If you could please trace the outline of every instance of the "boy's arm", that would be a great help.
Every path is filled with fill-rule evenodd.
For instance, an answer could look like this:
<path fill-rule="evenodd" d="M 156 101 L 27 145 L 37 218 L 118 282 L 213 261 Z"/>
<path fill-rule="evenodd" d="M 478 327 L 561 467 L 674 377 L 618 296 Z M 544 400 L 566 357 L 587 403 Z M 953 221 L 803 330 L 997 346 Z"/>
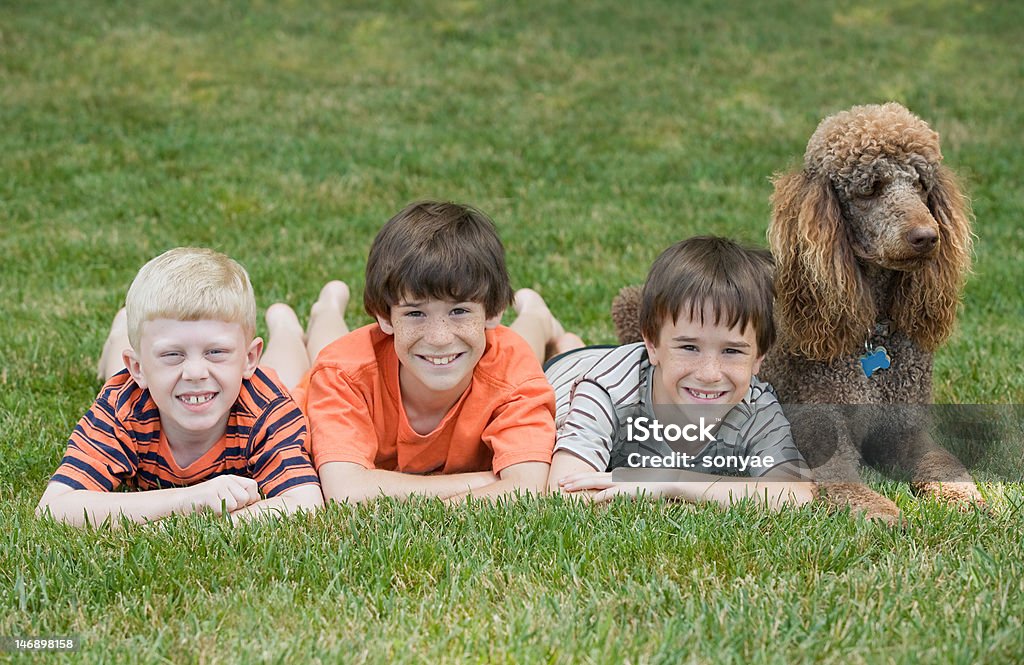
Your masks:
<path fill-rule="evenodd" d="M 256 427 L 251 430 L 250 437 L 254 441 L 249 456 L 249 468 L 261 491 L 267 498 L 248 505 L 231 514 L 235 521 L 265 514 L 287 515 L 300 510 L 313 511 L 323 506 L 323 497 L 318 476 L 306 451 L 308 432 L 305 418 L 296 403 L 288 395 L 266 405 Z"/>
<path fill-rule="evenodd" d="M 452 503 L 462 503 L 471 495 L 474 499 L 486 499 L 490 500 L 529 493 L 539 494 L 544 492 L 549 472 L 550 465 L 543 462 L 525 462 L 508 466 L 499 473 L 500 480 L 481 488 L 463 492 L 450 498 Z"/>
<path fill-rule="evenodd" d="M 681 469 L 620 469 L 617 474 L 620 482 L 613 482 L 611 473 L 584 471 L 563 479 L 561 490 L 568 492 L 590 491 L 595 502 L 609 501 L 617 495 L 672 498 L 691 502 L 710 501 L 726 506 L 747 498 L 770 510 L 777 510 L 785 506 L 798 506 L 813 501 L 816 491 L 806 464 L 793 444 L 788 423 L 772 393 L 765 391 L 758 397 L 754 419 L 741 426 L 746 439 L 744 450 L 745 457 L 784 459 L 759 477 L 722 476 Z"/>
<path fill-rule="evenodd" d="M 285 491 L 275 497 L 264 499 L 248 505 L 232 513 L 232 517 L 234 521 L 251 519 L 255 517 L 271 515 L 285 516 L 300 511 L 313 512 L 324 505 L 323 497 L 320 486 L 315 484 L 306 484 Z"/>
<path fill-rule="evenodd" d="M 438 475 L 409 474 L 372 468 L 377 442 L 377 436 L 366 399 L 348 379 L 333 371 L 315 371 L 311 376 L 309 394 L 307 401 L 313 456 L 318 468 L 324 498 L 328 501 L 359 503 L 383 496 L 404 497 L 415 494 L 445 498 L 495 482 L 498 478 L 490 472 Z M 354 459 L 365 460 L 359 464 Z"/>
<path fill-rule="evenodd" d="M 50 515 L 55 519 L 76 526 L 97 525 L 109 518 L 116 520 L 123 516 L 134 522 L 146 522 L 160 519 L 173 513 L 186 514 L 208 509 L 233 512 L 259 500 L 257 483 L 253 479 L 230 475 L 223 475 L 190 487 L 133 492 L 110 492 L 75 489 L 60 482 L 50 482 L 41 498 L 36 510 L 38 516 Z"/>
<path fill-rule="evenodd" d="M 493 499 L 523 493 L 544 493 L 546 486 L 555 436 L 554 425 L 554 392 L 544 375 L 531 376 L 503 398 L 503 402 L 492 411 L 490 419 L 481 434 L 481 439 L 493 452 L 492 465 L 499 470 L 495 479 L 484 487 L 463 489 L 451 498 L 452 503 L 462 502 L 468 497 Z"/>
<path fill-rule="evenodd" d="M 748 497 L 768 509 L 776 510 L 784 506 L 798 506 L 812 501 L 817 493 L 809 468 L 793 442 L 789 423 L 771 387 L 755 381 L 753 412 L 745 422 L 736 422 L 744 458 L 765 460 L 779 460 L 761 476 L 745 478 L 732 476 L 724 477 L 695 473 L 699 478 L 689 487 L 674 487 L 675 496 L 689 501 L 710 500 L 726 505 Z M 734 410 L 726 417 L 727 421 L 738 416 L 739 412 Z"/>
<path fill-rule="evenodd" d="M 581 380 L 574 385 L 571 392 L 567 416 L 556 434 L 555 449 L 548 481 L 548 489 L 552 492 L 568 492 L 559 482 L 569 475 L 595 473 L 608 467 L 618 426 L 618 420 L 612 398 L 603 385 L 591 380 Z"/>
<path fill-rule="evenodd" d="M 770 510 L 778 510 L 786 506 L 795 507 L 811 502 L 815 497 L 815 484 L 807 479 L 806 466 L 796 462 L 785 462 L 775 467 L 767 474 L 757 478 L 726 477 L 683 471 L 679 473 L 695 476 L 694 480 L 683 482 L 672 482 L 667 495 L 693 502 L 702 501 L 713 501 L 725 506 L 746 498 L 752 499 L 757 504 Z"/>
<path fill-rule="evenodd" d="M 777 510 L 785 506 L 800 506 L 815 499 L 815 487 L 807 466 L 792 440 L 789 424 L 770 386 L 757 382 L 754 388 L 753 414 L 745 415 L 733 409 L 726 418 L 743 448 L 743 456 L 749 459 L 780 460 L 759 477 L 720 476 L 687 470 L 622 469 L 617 475 L 620 481 L 637 481 L 613 483 L 610 475 L 590 479 L 587 489 L 599 490 L 594 496 L 594 501 L 607 501 L 617 494 L 635 495 L 642 492 L 650 498 L 662 496 L 693 502 L 710 501 L 726 506 L 743 499 L 750 499 L 768 510 Z M 670 482 L 643 482 L 663 479 Z"/>
<path fill-rule="evenodd" d="M 101 523 L 109 518 L 124 517 L 137 523 L 159 519 L 173 513 L 189 513 L 207 509 L 232 511 L 259 500 L 257 485 L 253 479 L 224 475 L 190 487 L 125 493 L 115 491 L 125 478 L 133 476 L 137 471 L 138 454 L 132 432 L 122 423 L 115 405 L 123 402 L 131 405 L 133 399 L 140 399 L 138 386 L 127 382 L 127 373 L 111 378 L 71 434 L 64 457 L 39 502 L 36 513 L 41 516 L 48 514 L 61 521 L 78 526 Z"/>
<path fill-rule="evenodd" d="M 498 479 L 491 471 L 443 475 L 421 475 L 366 468 L 358 464 L 349 462 L 330 462 L 322 465 L 319 470 L 324 495 L 327 500 L 357 503 L 383 496 L 405 497 L 413 494 L 446 498 L 495 483 Z"/>
<path fill-rule="evenodd" d="M 585 490 L 577 490 L 571 494 L 562 487 L 562 479 L 580 474 L 588 474 L 597 473 L 597 469 L 579 457 L 565 450 L 559 450 L 554 453 L 548 478 L 547 489 L 548 493 L 561 493 L 571 496 L 591 496 L 596 492 Z"/>
<path fill-rule="evenodd" d="M 736 502 L 747 498 L 772 511 L 787 506 L 796 507 L 812 501 L 815 496 L 814 483 L 806 479 L 806 466 L 793 462 L 786 462 L 775 467 L 767 474 L 758 478 L 749 478 L 713 475 L 679 469 L 623 469 L 619 471 L 621 482 L 612 481 L 612 473 L 597 473 L 593 472 L 576 474 L 563 480 L 562 489 L 567 492 L 594 491 L 593 500 L 597 502 L 608 502 L 618 495 L 651 498 L 665 497 L 691 502 L 711 501 L 727 507 Z"/>

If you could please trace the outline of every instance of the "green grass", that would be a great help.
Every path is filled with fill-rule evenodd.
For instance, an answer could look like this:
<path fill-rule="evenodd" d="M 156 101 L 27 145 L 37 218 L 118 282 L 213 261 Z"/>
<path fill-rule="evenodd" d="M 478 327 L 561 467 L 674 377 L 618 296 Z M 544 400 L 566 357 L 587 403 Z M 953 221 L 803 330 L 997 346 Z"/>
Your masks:
<path fill-rule="evenodd" d="M 900 531 L 812 508 L 771 517 L 744 505 L 730 510 L 622 503 L 605 510 L 551 501 L 494 508 L 450 509 L 430 500 L 403 505 L 386 500 L 358 509 L 332 507 L 322 514 L 273 524 L 236 527 L 210 516 L 171 520 L 159 525 L 82 536 L 69 527 L 37 522 L 27 513 L 4 508 L 4 521 L 34 534 L 36 544 L 12 536 L 0 557 L 4 570 L 11 570 L 10 627 L 47 633 L 79 632 L 91 653 L 115 660 L 283 660 L 474 661 L 790 662 L 803 659 L 830 662 L 1011 662 L 1021 649 L 1020 591 L 1024 569 L 1018 502 L 1014 510 L 992 518 L 907 502 L 908 524 Z"/>
<path fill-rule="evenodd" d="M 304 313 L 326 279 L 345 278 L 360 301 L 365 255 L 378 226 L 408 201 L 427 197 L 472 202 L 494 216 L 506 243 L 514 283 L 539 289 L 566 325 L 594 343 L 614 340 L 607 306 L 618 287 L 639 282 L 661 248 L 693 233 L 719 233 L 763 245 L 771 174 L 793 166 L 821 117 L 856 103 L 900 100 L 940 131 L 946 161 L 968 184 L 976 217 L 976 260 L 957 334 L 936 356 L 936 401 L 960 403 L 1024 403 L 1024 271 L 1022 117 L 1023 8 L 1015 3 L 960 2 L 488 2 L 0 3 L 0 428 L 0 635 L 80 634 L 89 661 L 323 661 L 784 662 L 1015 662 L 1024 655 L 1021 487 L 992 485 L 996 515 L 961 514 L 909 498 L 905 484 L 880 484 L 909 514 L 905 530 L 891 530 L 813 508 L 770 517 L 752 511 L 623 504 L 597 511 L 555 503 L 450 510 L 429 502 L 332 509 L 316 517 L 233 529 L 210 517 L 174 519 L 158 525 L 86 534 L 31 518 L 31 512 L 74 424 L 99 388 L 92 371 L 111 319 L 137 267 L 167 247 L 209 245 L 240 260 L 251 272 L 261 307 L 285 299 Z M 369 321 L 354 303 L 350 322 Z"/>

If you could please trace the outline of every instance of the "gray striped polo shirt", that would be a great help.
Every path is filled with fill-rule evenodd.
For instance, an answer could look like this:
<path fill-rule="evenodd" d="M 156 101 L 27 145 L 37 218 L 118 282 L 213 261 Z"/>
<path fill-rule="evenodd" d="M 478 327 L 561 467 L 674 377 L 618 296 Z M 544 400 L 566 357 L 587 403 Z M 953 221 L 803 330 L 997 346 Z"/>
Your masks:
<path fill-rule="evenodd" d="M 555 391 L 557 439 L 554 451 L 566 451 L 580 458 L 600 472 L 626 466 L 630 454 L 665 456 L 674 452 L 667 442 L 661 440 L 633 441 L 627 436 L 630 419 L 646 418 L 655 420 L 652 387 L 654 370 L 643 342 L 611 348 L 584 348 L 555 359 L 544 371 Z M 792 439 L 789 424 L 770 385 L 752 376 L 751 384 L 743 400 L 728 412 L 714 431 L 714 440 L 694 452 L 697 470 L 701 472 L 700 462 L 706 458 L 722 456 L 773 458 L 773 466 L 786 462 L 804 462 Z M 759 476 L 765 474 L 771 467 L 748 467 L 742 475 Z M 729 475 L 730 469 L 716 468 L 716 473 Z"/>

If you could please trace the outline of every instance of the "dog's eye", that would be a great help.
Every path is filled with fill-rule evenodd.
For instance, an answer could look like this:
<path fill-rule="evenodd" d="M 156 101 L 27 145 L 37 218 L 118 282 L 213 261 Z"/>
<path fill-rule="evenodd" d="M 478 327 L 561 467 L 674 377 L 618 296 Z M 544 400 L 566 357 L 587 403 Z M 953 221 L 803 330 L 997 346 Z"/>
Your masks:
<path fill-rule="evenodd" d="M 871 198 L 877 195 L 881 188 L 881 181 L 873 181 L 865 183 L 858 188 L 856 192 L 857 196 L 861 198 Z"/>
<path fill-rule="evenodd" d="M 920 179 L 916 179 L 913 183 L 913 187 L 915 191 L 919 193 L 923 193 L 926 189 L 924 182 Z"/>

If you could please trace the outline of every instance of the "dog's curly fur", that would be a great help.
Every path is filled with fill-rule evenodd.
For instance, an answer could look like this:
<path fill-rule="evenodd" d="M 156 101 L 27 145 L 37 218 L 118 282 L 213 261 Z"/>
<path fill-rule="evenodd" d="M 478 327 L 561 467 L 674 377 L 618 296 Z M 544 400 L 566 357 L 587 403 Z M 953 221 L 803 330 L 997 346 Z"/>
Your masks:
<path fill-rule="evenodd" d="M 881 318 L 890 319 L 924 351 L 932 351 L 950 336 L 971 254 L 971 234 L 967 204 L 952 173 L 942 165 L 938 134 L 898 103 L 877 106 L 859 106 L 824 119 L 809 141 L 801 170 L 774 179 L 773 219 L 767 235 L 777 266 L 776 289 L 782 347 L 789 352 L 814 360 L 833 360 L 864 345 L 865 333 Z M 880 267 L 887 293 L 875 295 L 868 266 Z M 920 238 L 938 237 L 926 251 L 916 251 L 907 238 L 916 232 Z"/>
<path fill-rule="evenodd" d="M 880 520 L 895 521 L 900 513 L 893 502 L 869 489 L 859 480 L 858 467 L 862 459 L 909 471 L 915 488 L 953 501 L 983 503 L 980 495 L 961 463 L 934 444 L 929 434 L 927 409 L 910 407 L 932 403 L 932 352 L 951 335 L 970 259 L 972 242 L 969 206 L 953 174 L 942 163 L 938 134 L 900 104 L 856 106 L 822 120 L 809 142 L 801 169 L 774 178 L 773 213 L 767 237 L 776 262 L 776 318 L 779 340 L 762 365 L 760 376 L 774 385 L 790 417 L 795 442 L 815 470 L 822 494 L 833 503 L 848 505 Z M 632 328 L 638 304 L 637 292 L 626 287 L 612 306 L 620 341 L 639 339 L 638 328 Z M 858 359 L 866 346 L 885 346 L 892 366 L 866 378 Z M 864 405 L 893 405 L 881 409 Z"/>

